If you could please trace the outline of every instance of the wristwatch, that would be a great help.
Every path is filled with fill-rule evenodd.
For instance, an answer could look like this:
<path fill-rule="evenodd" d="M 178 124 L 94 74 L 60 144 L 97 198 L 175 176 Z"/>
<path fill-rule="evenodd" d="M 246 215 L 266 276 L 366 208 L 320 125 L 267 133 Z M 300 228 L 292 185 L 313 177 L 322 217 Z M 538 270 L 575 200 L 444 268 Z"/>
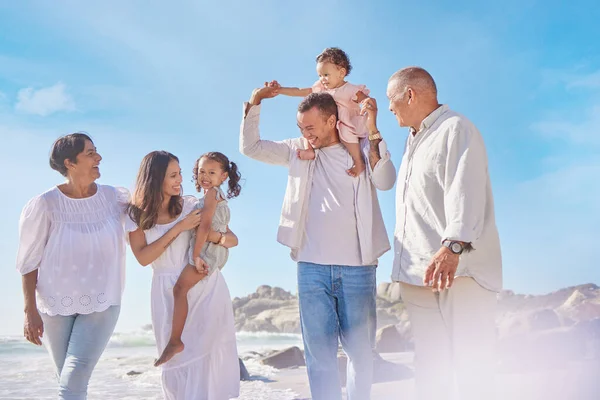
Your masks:
<path fill-rule="evenodd" d="M 370 133 L 368 137 L 369 141 L 377 140 L 381 140 L 382 138 L 382 137 L 379 131 L 374 132 L 376 133 Z"/>
<path fill-rule="evenodd" d="M 226 238 L 225 234 L 221 232 L 221 234 L 220 232 L 221 236 L 220 239 L 218 243 L 222 246 L 224 246 Z"/>
<path fill-rule="evenodd" d="M 447 240 L 443 242 L 443 246 L 447 247 L 453 253 L 458 255 L 462 254 L 464 250 L 464 246 L 461 242 L 453 241 L 449 241 Z"/>

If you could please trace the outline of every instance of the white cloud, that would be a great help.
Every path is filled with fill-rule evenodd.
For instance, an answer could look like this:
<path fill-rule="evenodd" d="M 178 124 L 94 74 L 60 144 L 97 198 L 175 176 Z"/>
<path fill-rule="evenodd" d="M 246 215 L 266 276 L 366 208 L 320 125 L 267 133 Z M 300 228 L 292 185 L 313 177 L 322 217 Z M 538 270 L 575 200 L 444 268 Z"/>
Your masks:
<path fill-rule="evenodd" d="M 554 71 L 546 74 L 544 84 L 559 85 L 564 90 L 585 89 L 585 93 L 579 93 L 570 101 L 563 102 L 563 108 L 548 109 L 546 113 L 547 117 L 532 124 L 531 129 L 552 142 L 559 142 L 553 153 L 540 160 L 544 173 L 532 179 L 513 186 L 511 193 L 497 206 L 501 212 L 498 219 L 501 229 L 506 278 L 522 291 L 532 287 L 541 290 L 551 282 L 560 282 L 562 287 L 587 282 L 597 282 L 600 277 L 597 267 L 597 240 L 600 221 L 600 187 L 596 183 L 600 178 L 600 103 L 597 98 L 600 87 L 600 73 L 585 74 L 569 71 Z M 584 94 L 584 99 L 577 97 Z"/>
<path fill-rule="evenodd" d="M 600 104 L 596 104 L 588 108 L 583 118 L 577 118 L 567 115 L 556 115 L 549 119 L 532 124 L 532 129 L 549 138 L 558 138 L 576 145 L 595 146 L 600 145 Z"/>
<path fill-rule="evenodd" d="M 568 89 L 577 88 L 600 89 L 600 70 L 592 73 L 583 75 L 576 75 L 568 77 L 567 86 Z"/>
<path fill-rule="evenodd" d="M 62 111 L 75 111 L 75 104 L 72 98 L 66 91 L 66 86 L 61 82 L 52 86 L 36 90 L 30 87 L 22 89 L 18 92 L 18 100 L 15 109 L 20 112 L 45 116 Z"/>
<path fill-rule="evenodd" d="M 600 70 L 589 72 L 582 72 L 582 70 L 589 69 L 586 65 L 577 66 L 569 70 L 557 70 L 553 69 L 543 70 L 541 73 L 543 85 L 555 86 L 558 85 L 563 86 L 566 90 L 579 89 L 586 89 L 591 90 L 600 89 Z"/>

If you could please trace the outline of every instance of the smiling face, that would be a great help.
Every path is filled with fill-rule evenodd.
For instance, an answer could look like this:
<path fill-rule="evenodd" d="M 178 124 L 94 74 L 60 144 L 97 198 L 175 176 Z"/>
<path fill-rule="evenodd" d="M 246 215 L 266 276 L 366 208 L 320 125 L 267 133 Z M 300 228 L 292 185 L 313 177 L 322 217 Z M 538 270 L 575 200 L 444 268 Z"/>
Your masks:
<path fill-rule="evenodd" d="M 313 107 L 305 112 L 297 112 L 297 124 L 303 136 L 310 144 L 313 148 L 317 149 L 328 146 L 336 142 L 335 129 L 337 119 L 334 114 L 327 118 L 324 117 L 317 107 Z"/>
<path fill-rule="evenodd" d="M 346 74 L 345 68 L 340 67 L 332 63 L 328 62 L 319 62 L 316 67 L 320 82 L 327 89 L 334 89 L 339 87 L 343 85 Z"/>
<path fill-rule="evenodd" d="M 395 116 L 400 127 L 405 127 L 412 126 L 412 116 L 413 112 L 412 107 L 412 100 L 413 92 L 411 88 L 400 88 L 396 81 L 390 81 L 387 87 L 386 94 L 389 100 L 389 109 Z"/>
<path fill-rule="evenodd" d="M 99 168 L 99 165 L 102 159 L 93 142 L 89 140 L 85 140 L 84 150 L 77 154 L 75 162 L 69 160 L 65 160 L 65 165 L 68 174 L 72 180 L 93 182 L 101 176 Z"/>
<path fill-rule="evenodd" d="M 205 191 L 213 187 L 219 188 L 223 182 L 227 179 L 228 175 L 224 170 L 223 166 L 219 162 L 203 156 L 198 162 L 197 175 L 197 181 L 199 186 Z"/>
<path fill-rule="evenodd" d="M 181 169 L 178 161 L 174 159 L 169 161 L 162 186 L 163 198 L 169 198 L 175 196 L 181 195 L 181 188 L 182 178 Z"/>

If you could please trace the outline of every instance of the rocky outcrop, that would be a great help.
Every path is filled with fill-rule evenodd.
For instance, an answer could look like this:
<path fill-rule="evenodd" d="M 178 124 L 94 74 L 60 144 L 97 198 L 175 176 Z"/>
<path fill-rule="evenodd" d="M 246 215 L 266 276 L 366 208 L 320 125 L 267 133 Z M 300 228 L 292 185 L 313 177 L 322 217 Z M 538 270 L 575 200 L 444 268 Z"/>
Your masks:
<path fill-rule="evenodd" d="M 399 282 L 393 282 L 391 283 L 385 282 L 378 285 L 377 290 L 377 296 L 382 299 L 384 299 L 392 303 L 396 303 L 401 301 L 400 286 Z"/>
<path fill-rule="evenodd" d="M 265 365 L 271 366 L 278 369 L 296 367 L 305 365 L 304 354 L 302 350 L 295 346 L 274 353 L 267 356 L 261 359 L 261 363 Z"/>
<path fill-rule="evenodd" d="M 300 333 L 300 328 L 298 306 L 297 298 L 281 288 L 273 287 L 264 285 L 259 287 L 256 292 L 243 298 L 234 298 L 233 303 L 236 326 L 237 331 L 247 331 L 254 332 L 258 331 L 282 333 Z"/>
<path fill-rule="evenodd" d="M 600 318 L 600 288 L 594 284 L 585 284 L 538 296 L 516 294 L 510 291 L 504 291 L 499 294 L 498 312 L 497 316 L 499 331 L 506 333 L 517 333 L 521 331 L 536 331 L 556 328 L 562 326 L 570 326 L 579 322 Z M 237 331 L 260 331 L 284 333 L 300 333 L 300 327 L 297 297 L 280 288 L 265 285 L 259 287 L 256 292 L 242 298 L 235 298 L 233 302 Z M 402 303 L 398 283 L 381 283 L 377 288 L 377 313 L 378 327 L 403 323 L 408 317 L 404 304 Z"/>
<path fill-rule="evenodd" d="M 547 368 L 575 358 L 600 359 L 600 288 L 594 284 L 585 284 L 542 295 L 523 295 L 505 291 L 499 294 L 497 321 L 501 363 L 506 368 L 524 368 L 540 363 Z M 262 331 L 280 333 L 301 333 L 297 297 L 279 287 L 261 286 L 251 295 L 233 300 L 237 331 Z M 410 323 L 406 309 L 402 302 L 398 283 L 381 283 L 377 289 L 377 314 L 378 328 L 376 347 L 377 351 L 407 351 L 413 348 Z"/>
<path fill-rule="evenodd" d="M 560 290 L 543 296 L 523 296 L 508 292 L 503 292 L 499 303 L 500 311 L 497 319 L 499 343 L 499 358 L 501 369 L 510 371 L 538 370 L 561 368 L 573 361 L 588 359 L 600 360 L 600 288 L 594 283 Z"/>
<path fill-rule="evenodd" d="M 397 325 L 389 325 L 379 329 L 376 334 L 376 351 L 379 353 L 387 353 L 408 351 L 408 350 L 412 349 L 412 335 L 410 335 L 410 328 L 408 324 L 399 324 Z M 408 329 L 405 328 L 408 325 Z"/>

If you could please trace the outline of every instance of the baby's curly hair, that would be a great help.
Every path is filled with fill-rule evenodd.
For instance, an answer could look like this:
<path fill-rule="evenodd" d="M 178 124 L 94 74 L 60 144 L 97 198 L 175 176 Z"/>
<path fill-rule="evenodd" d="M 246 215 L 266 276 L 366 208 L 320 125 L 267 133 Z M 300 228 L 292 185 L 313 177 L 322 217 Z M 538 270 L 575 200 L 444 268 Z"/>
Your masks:
<path fill-rule="evenodd" d="M 344 51 L 339 48 L 335 47 L 330 47 L 322 51 L 316 58 L 316 63 L 328 62 L 333 64 L 339 67 L 346 69 L 346 75 L 349 75 L 352 69 L 352 66 L 349 59 L 348 55 Z"/>
<path fill-rule="evenodd" d="M 202 192 L 202 188 L 198 179 L 198 170 L 199 162 L 204 158 L 218 162 L 221 166 L 224 172 L 228 172 L 228 187 L 227 198 L 231 199 L 240 195 L 241 190 L 241 186 L 239 183 L 241 179 L 241 175 L 236 164 L 234 162 L 230 162 L 228 158 L 223 154 L 218 152 L 208 152 L 199 157 L 194 164 L 193 173 L 193 181 L 198 192 Z"/>

